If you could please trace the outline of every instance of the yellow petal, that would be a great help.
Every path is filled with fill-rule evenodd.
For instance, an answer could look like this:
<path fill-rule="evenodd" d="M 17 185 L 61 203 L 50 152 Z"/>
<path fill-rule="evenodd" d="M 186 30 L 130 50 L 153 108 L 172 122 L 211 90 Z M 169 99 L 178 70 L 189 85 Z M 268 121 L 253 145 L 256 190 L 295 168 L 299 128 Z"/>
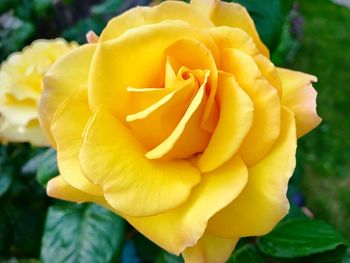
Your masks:
<path fill-rule="evenodd" d="M 238 237 L 261 235 L 265 234 L 271 230 L 288 212 L 289 206 L 288 200 L 286 196 L 288 181 L 292 174 L 295 167 L 296 139 L 295 122 L 293 113 L 289 110 L 283 107 L 282 113 L 281 132 L 279 137 L 270 153 L 262 160 L 254 166 L 249 169 L 249 177 L 247 185 L 239 196 L 229 205 L 219 212 L 209 221 L 207 231 L 211 234 L 218 236 L 230 238 L 240 236 Z"/>
<path fill-rule="evenodd" d="M 11 124 L 21 126 L 25 126 L 32 120 L 37 119 L 38 114 L 37 109 L 37 101 L 30 99 L 26 99 L 18 100 L 13 94 L 7 94 L 0 98 L 0 112 L 2 117 Z"/>
<path fill-rule="evenodd" d="M 169 137 L 156 147 L 146 153 L 146 157 L 150 159 L 167 158 L 186 158 L 191 156 L 196 153 L 201 152 L 206 148 L 210 138 L 210 134 L 201 128 L 202 117 L 203 115 L 206 102 L 205 93 L 206 80 L 200 88 L 180 121 L 172 132 Z"/>
<path fill-rule="evenodd" d="M 83 143 L 80 154 L 81 169 L 90 181 L 101 186 L 105 197 L 109 204 L 117 211 L 123 214 L 134 216 L 147 216 L 157 214 L 176 207 L 186 201 L 190 194 L 192 187 L 200 182 L 200 175 L 198 169 L 188 162 L 183 160 L 165 161 L 160 162 L 156 161 L 151 161 L 144 157 L 145 149 L 135 138 L 129 129 L 124 126 L 113 116 L 107 111 L 101 108 L 93 115 L 86 129 Z M 95 158 L 100 155 L 103 158 Z"/>
<path fill-rule="evenodd" d="M 238 83 L 249 96 L 253 102 L 254 106 L 254 113 L 253 124 L 240 149 L 240 154 L 242 158 L 249 167 L 253 165 L 266 155 L 273 145 L 279 134 L 280 126 L 280 100 L 276 89 L 272 86 L 263 77 L 253 58 L 246 54 L 236 49 L 227 49 L 223 51 L 223 58 L 222 69 L 227 72 L 232 73 L 235 77 Z"/>
<path fill-rule="evenodd" d="M 234 28 L 226 26 L 218 26 L 220 27 L 215 27 L 207 29 L 207 30 L 213 38 L 216 43 L 220 51 L 229 48 L 237 49 L 252 56 L 258 55 L 259 51 L 256 46 L 251 36 L 241 29 L 239 28 Z"/>
<path fill-rule="evenodd" d="M 248 33 L 253 39 L 256 45 L 259 50 L 264 56 L 269 57 L 269 51 L 266 47 L 262 42 L 257 32 L 253 21 L 244 7 L 239 4 L 233 3 L 228 3 L 223 1 L 211 0 L 191 0 L 191 4 L 194 8 L 210 18 L 216 26 L 227 26 L 235 28 L 239 28 Z"/>
<path fill-rule="evenodd" d="M 168 47 L 165 52 L 167 58 L 175 72 L 178 72 L 181 67 L 185 67 L 191 70 L 201 69 L 210 71 L 209 80 L 210 93 L 214 92 L 212 96 L 215 96 L 215 92 L 217 79 L 217 74 L 216 62 L 211 51 L 202 43 L 194 39 L 188 38 L 184 38 L 177 41 Z M 218 49 L 216 53 L 217 57 L 217 60 L 219 60 Z"/>
<path fill-rule="evenodd" d="M 163 248 L 172 253 L 179 254 L 186 248 L 195 245 L 200 238 L 204 233 L 208 220 L 216 213 L 227 205 L 238 196 L 246 184 L 248 177 L 247 168 L 241 159 L 237 155 L 219 168 L 211 172 L 203 174 L 202 181 L 193 189 L 190 197 L 187 202 L 177 208 L 161 214 L 149 217 L 125 217 L 134 227 L 148 238 Z M 174 191 L 170 189 L 169 194 Z"/>
<path fill-rule="evenodd" d="M 98 47 L 92 63 L 89 85 L 89 103 L 94 111 L 102 104 L 114 114 L 120 121 L 125 122 L 125 117 L 127 113 L 128 101 L 127 87 L 140 88 L 160 88 L 164 87 L 166 62 L 165 49 L 178 40 L 187 37 L 193 37 L 207 46 L 211 50 L 215 49 L 215 42 L 210 38 L 209 34 L 180 21 L 166 21 L 158 24 L 145 26 L 128 31 L 117 39 L 101 43 Z"/>
<path fill-rule="evenodd" d="M 129 10 L 121 15 L 114 18 L 110 20 L 100 37 L 100 41 L 105 41 L 113 39 L 118 37 L 126 31 L 130 29 L 137 28 L 144 25 L 155 24 L 159 23 L 166 20 L 180 20 L 190 24 L 196 27 L 209 27 L 213 26 L 212 22 L 208 18 L 203 16 L 198 12 L 192 9 L 188 4 L 178 1 L 167 1 L 159 5 L 151 8 L 149 7 L 137 7 Z"/>
<path fill-rule="evenodd" d="M 278 73 L 281 79 L 283 87 L 282 104 L 287 106 L 291 110 L 294 112 L 296 120 L 297 132 L 298 137 L 302 136 L 318 126 L 322 119 L 317 115 L 316 108 L 316 99 L 317 93 L 312 86 L 312 82 L 316 82 L 317 78 L 314 76 L 300 72 L 290 70 L 286 69 L 278 68 Z"/>
<path fill-rule="evenodd" d="M 138 88 L 128 87 L 127 89 L 129 100 L 128 115 L 132 115 L 145 110 L 155 104 L 162 99 L 170 94 L 171 94 L 183 87 L 189 83 L 194 81 L 188 80 L 190 81 L 183 82 L 183 81 L 175 83 L 172 81 L 171 87 L 165 88 L 141 88 L 143 89 Z M 128 121 L 128 116 L 127 119 Z"/>
<path fill-rule="evenodd" d="M 274 65 L 269 59 L 264 56 L 260 54 L 257 55 L 253 57 L 255 61 L 255 62 L 264 78 L 276 89 L 278 94 L 281 99 L 282 97 L 282 86 L 281 82 L 277 69 Z"/>
<path fill-rule="evenodd" d="M 48 196 L 68 201 L 77 202 L 84 202 L 93 201 L 93 196 L 90 195 L 84 192 L 80 191 L 69 184 L 67 183 L 61 175 L 60 175 L 53 178 L 48 182 L 47 187 L 47 192 Z"/>
<path fill-rule="evenodd" d="M 202 172 L 207 172 L 215 169 L 231 158 L 236 153 L 249 130 L 253 121 L 253 103 L 245 92 L 240 88 L 232 75 L 221 73 L 219 76 L 217 98 L 216 98 L 220 106 L 220 115 L 218 123 L 207 147 L 198 160 L 198 166 Z"/>
<path fill-rule="evenodd" d="M 32 145 L 45 147 L 49 145 L 45 137 L 42 133 L 39 122 L 35 119 L 28 122 L 25 126 L 21 126 L 15 125 L 4 120 L 0 119 L 1 124 L 0 137 L 0 143 L 17 142 L 30 142 Z"/>
<path fill-rule="evenodd" d="M 45 76 L 44 81 L 44 90 L 41 98 L 39 110 L 40 123 L 52 146 L 55 146 L 55 142 L 52 137 L 50 129 L 51 125 L 51 121 L 56 111 L 62 102 L 74 92 L 75 90 L 87 85 L 88 76 L 92 57 L 97 46 L 93 44 L 88 44 L 75 49 L 61 58 L 56 62 Z"/>
<path fill-rule="evenodd" d="M 214 58 L 212 52 L 202 43 L 196 40 L 187 38 L 186 39 L 182 39 L 176 42 L 167 48 L 166 53 L 169 60 L 175 71 L 177 71 L 184 66 L 192 70 L 200 69 L 205 70 L 209 70 L 210 74 L 207 86 L 209 96 L 206 104 L 201 126 L 204 129 L 209 132 L 213 132 L 215 128 L 217 119 L 218 111 L 216 105 L 214 103 L 214 99 L 216 94 L 217 82 L 217 71 L 216 64 L 220 64 L 220 56 L 218 56 L 219 52 L 218 50 L 215 52 L 216 58 Z"/>
<path fill-rule="evenodd" d="M 83 88 L 79 88 L 63 102 L 57 111 L 52 121 L 51 131 L 57 146 L 57 154 L 58 166 L 62 177 L 71 185 L 81 191 L 94 195 L 103 195 L 102 191 L 100 187 L 91 183 L 81 172 L 79 160 L 79 153 L 82 142 L 82 135 L 86 125 L 91 115 L 87 99 L 87 90 Z"/>
<path fill-rule="evenodd" d="M 172 66 L 171 65 L 169 60 L 168 58 L 166 62 L 165 77 L 165 88 L 167 88 L 173 84 L 173 83 L 176 79 L 176 73 Z"/>
<path fill-rule="evenodd" d="M 223 263 L 227 261 L 239 239 L 239 238 L 228 239 L 212 236 L 213 235 L 204 234 L 202 238 L 199 240 L 195 246 L 187 248 L 182 254 L 186 263 Z"/>
<path fill-rule="evenodd" d="M 131 92 L 130 101 L 131 107 L 139 106 L 150 103 L 160 95 L 165 95 L 143 110 L 127 116 L 126 119 L 133 133 L 141 143 L 149 149 L 155 148 L 158 145 L 168 137 L 178 124 L 185 112 L 196 89 L 195 80 L 189 79 L 188 80 L 177 82 L 174 88 L 160 89 L 133 89 L 144 92 Z"/>

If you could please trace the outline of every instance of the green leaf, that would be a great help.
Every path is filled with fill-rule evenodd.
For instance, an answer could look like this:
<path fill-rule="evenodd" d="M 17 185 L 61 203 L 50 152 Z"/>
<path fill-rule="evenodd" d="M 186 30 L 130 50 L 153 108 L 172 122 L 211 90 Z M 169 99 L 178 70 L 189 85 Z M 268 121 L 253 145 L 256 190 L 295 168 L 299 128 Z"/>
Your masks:
<path fill-rule="evenodd" d="M 138 257 L 145 261 L 150 262 L 154 262 L 159 254 L 161 250 L 158 246 L 140 234 L 137 234 L 134 238 L 134 242 L 136 250 Z"/>
<path fill-rule="evenodd" d="M 177 256 L 169 253 L 165 251 L 162 251 L 157 258 L 155 262 L 156 263 L 183 263 L 184 261 L 182 257 L 181 256 Z"/>
<path fill-rule="evenodd" d="M 306 219 L 295 219 L 286 221 L 280 224 L 268 234 L 258 239 L 257 246 L 263 253 L 274 257 L 283 258 L 291 258 L 307 256 L 311 254 L 318 253 L 334 249 L 340 245 L 344 245 L 344 241 L 340 234 L 333 229 L 330 225 L 322 221 Z"/>
<path fill-rule="evenodd" d="M 1 260 L 1 259 L 0 257 L 1 263 L 40 263 L 40 261 L 36 259 L 18 259 L 11 257 L 13 258 L 11 258 L 7 260 Z"/>
<path fill-rule="evenodd" d="M 303 258 L 303 262 L 314 263 L 339 263 L 344 262 L 346 255 L 347 248 L 348 247 L 340 245 L 342 246 L 338 246 L 336 249 L 329 251 L 328 251 Z"/>
<path fill-rule="evenodd" d="M 281 1 L 279 0 L 269 0 L 268 2 L 259 0 L 232 0 L 235 2 L 239 3 L 247 8 L 248 12 L 252 17 L 255 23 L 256 27 L 263 42 L 267 45 L 271 52 L 277 47 L 281 35 L 284 18 L 282 10 Z"/>
<path fill-rule="evenodd" d="M 8 11 L 13 8 L 14 8 L 19 4 L 20 0 L 1 0 L 0 3 L 0 14 L 4 13 Z"/>
<path fill-rule="evenodd" d="M 290 207 L 288 215 L 280 222 L 282 223 L 290 220 L 301 219 L 308 219 L 308 218 L 303 212 L 300 207 L 299 207 L 292 203 L 290 203 Z"/>
<path fill-rule="evenodd" d="M 343 255 L 341 263 L 350 263 L 350 249 L 349 247 L 344 255 Z"/>
<path fill-rule="evenodd" d="M 263 263 L 265 262 L 253 244 L 247 244 L 238 249 L 234 251 L 233 255 L 228 259 L 227 263 L 241 263 L 245 262 L 254 263 Z"/>
<path fill-rule="evenodd" d="M 34 5 L 35 13 L 39 16 L 43 16 L 48 9 L 53 6 L 53 1 L 51 0 L 34 0 Z"/>
<path fill-rule="evenodd" d="M 42 240 L 41 257 L 41 261 L 49 263 L 53 262 L 58 263 L 74 263 L 85 262 L 104 263 L 112 262 L 121 251 L 124 239 L 125 229 L 125 221 L 112 212 L 94 204 L 77 204 L 62 202 L 50 207 L 48 212 L 44 235 Z"/>
<path fill-rule="evenodd" d="M 19 50 L 23 48 L 23 47 L 34 33 L 34 26 L 32 23 L 23 21 L 17 17 L 13 16 L 8 12 L 0 17 L 0 29 L 1 27 L 0 34 L 0 61 L 4 60 L 11 53 Z"/>
<path fill-rule="evenodd" d="M 8 155 L 7 147 L 3 145 L 0 145 L 0 197 L 7 192 L 13 180 L 14 167 L 11 165 L 9 156 Z"/>
<path fill-rule="evenodd" d="M 36 161 L 38 166 L 37 171 L 37 179 L 40 184 L 44 186 L 46 186 L 47 182 L 52 178 L 58 175 L 57 159 L 55 150 L 50 148 L 45 152 L 39 155 L 37 159 L 34 161 Z"/>
<path fill-rule="evenodd" d="M 0 209 L 0 254 L 3 254 L 3 251 L 5 251 L 9 245 L 8 242 L 10 235 L 10 225 L 9 220 L 6 214 L 3 210 L 1 206 Z"/>
<path fill-rule="evenodd" d="M 40 184 L 45 187 L 48 181 L 52 178 L 58 175 L 57 159 L 55 150 L 51 148 L 46 149 L 38 151 L 38 153 L 24 164 L 21 169 L 22 173 L 27 174 L 35 174 L 36 172 L 37 179 Z"/>
<path fill-rule="evenodd" d="M 12 167 L 8 165 L 3 165 L 1 161 L 0 162 L 1 171 L 0 174 L 0 197 L 5 194 L 8 190 L 13 180 L 13 167 Z"/>
<path fill-rule="evenodd" d="M 46 209 L 45 199 L 36 199 L 26 194 L 25 199 L 21 198 L 8 200 L 2 204 L 5 213 L 9 220 L 11 232 L 11 238 L 8 239 L 11 251 L 23 256 L 34 257 L 38 256 L 40 248 L 40 240 L 43 232 Z"/>
<path fill-rule="evenodd" d="M 32 155 L 29 160 L 27 160 L 21 168 L 21 173 L 26 174 L 36 174 L 37 171 L 39 166 L 43 163 L 41 162 L 47 159 L 43 156 L 47 154 L 46 152 L 50 149 L 46 148 L 36 148 L 36 150 Z"/>

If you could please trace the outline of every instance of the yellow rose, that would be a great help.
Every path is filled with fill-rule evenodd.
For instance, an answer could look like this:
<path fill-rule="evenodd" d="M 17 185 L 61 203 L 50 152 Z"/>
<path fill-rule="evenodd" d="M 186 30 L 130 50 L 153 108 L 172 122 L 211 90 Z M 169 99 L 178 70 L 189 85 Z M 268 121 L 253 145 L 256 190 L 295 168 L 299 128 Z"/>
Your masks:
<path fill-rule="evenodd" d="M 0 142 L 31 142 L 33 145 L 44 146 L 48 144 L 46 139 L 41 131 L 38 119 L 38 107 L 39 101 L 42 91 L 42 80 L 44 75 L 56 60 L 77 45 L 69 44 L 63 39 L 58 39 L 54 40 L 37 40 L 29 46 L 24 48 L 22 52 L 17 52 L 13 54 L 1 65 L 0 72 Z"/>
<path fill-rule="evenodd" d="M 316 93 L 311 84 L 317 78 L 303 73 L 277 68 L 269 61 L 269 52 L 259 38 L 252 20 L 244 8 L 238 4 L 207 0 L 194 0 L 191 4 L 169 1 L 154 7 L 139 7 L 132 9 L 110 21 L 95 44 L 87 44 L 71 52 L 52 67 L 45 77 L 45 87 L 40 107 L 40 121 L 52 144 L 57 150 L 60 175 L 49 182 L 47 191 L 50 196 L 78 202 L 93 201 L 111 209 L 123 217 L 138 230 L 161 247 L 174 254 L 182 253 L 187 262 L 224 262 L 240 237 L 266 234 L 288 213 L 289 205 L 286 196 L 288 181 L 295 167 L 296 139 L 318 125 L 320 120 L 316 113 Z"/>

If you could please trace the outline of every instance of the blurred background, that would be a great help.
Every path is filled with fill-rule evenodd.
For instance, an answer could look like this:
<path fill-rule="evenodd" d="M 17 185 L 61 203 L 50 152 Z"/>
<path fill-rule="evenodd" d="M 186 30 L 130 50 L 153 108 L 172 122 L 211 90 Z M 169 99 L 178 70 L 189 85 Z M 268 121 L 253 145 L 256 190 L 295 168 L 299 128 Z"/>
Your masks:
<path fill-rule="evenodd" d="M 248 9 L 252 15 L 263 40 L 271 50 L 273 62 L 277 65 L 305 72 L 318 76 L 318 82 L 314 86 L 318 92 L 318 113 L 324 120 L 319 127 L 301 139 L 298 148 L 298 166 L 290 187 L 289 196 L 293 203 L 301 207 L 306 207 L 315 218 L 325 220 L 350 240 L 350 53 L 350 0 L 332 0 L 264 1 L 240 0 Z M 57 172 L 54 152 L 46 149 L 34 148 L 26 144 L 11 144 L 0 147 L 0 262 L 17 262 L 14 258 L 38 258 L 48 207 L 54 202 L 46 197 L 43 186 L 49 178 Z M 143 0 L 0 0 L 0 62 L 5 60 L 11 52 L 18 51 L 36 39 L 62 37 L 70 41 L 85 42 L 85 33 L 93 29 L 98 35 L 110 18 L 136 5 L 149 5 L 151 1 Z M 154 261 L 150 258 L 142 261 Z M 156 262 L 171 262 L 165 260 Z M 123 249 L 135 249 L 127 247 Z"/>

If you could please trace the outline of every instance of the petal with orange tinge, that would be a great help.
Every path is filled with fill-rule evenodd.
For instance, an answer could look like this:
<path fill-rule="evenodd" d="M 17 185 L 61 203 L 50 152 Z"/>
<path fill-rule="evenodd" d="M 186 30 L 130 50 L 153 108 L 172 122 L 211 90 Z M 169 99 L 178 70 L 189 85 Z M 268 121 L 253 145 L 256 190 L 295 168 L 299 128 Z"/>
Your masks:
<path fill-rule="evenodd" d="M 314 76 L 300 72 L 281 68 L 278 68 L 278 73 L 281 79 L 283 88 L 282 104 L 286 106 L 295 113 L 296 121 L 297 132 L 298 138 L 302 136 L 310 131 L 319 125 L 322 119 L 317 115 L 316 106 L 316 98 L 317 94 L 316 90 L 312 86 L 312 82 L 316 82 L 317 78 Z"/>

